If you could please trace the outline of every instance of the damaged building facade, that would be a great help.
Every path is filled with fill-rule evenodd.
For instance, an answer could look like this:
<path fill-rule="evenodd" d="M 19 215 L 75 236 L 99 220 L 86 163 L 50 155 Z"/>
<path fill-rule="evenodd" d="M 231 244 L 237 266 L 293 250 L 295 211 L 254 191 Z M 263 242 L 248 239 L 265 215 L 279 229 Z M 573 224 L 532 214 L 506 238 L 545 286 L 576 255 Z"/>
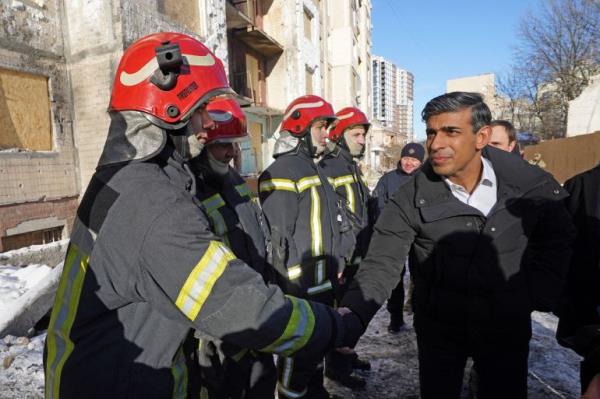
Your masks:
<path fill-rule="evenodd" d="M 250 140 L 242 145 L 241 173 L 251 177 L 257 175 L 272 162 L 273 133 L 278 129 L 286 105 L 296 97 L 310 92 L 330 99 L 336 108 L 353 105 L 371 114 L 370 82 L 371 0 L 138 0 L 8 0 L 0 3 L 0 184 L 0 252 L 68 237 L 78 203 L 94 171 L 108 132 L 109 118 L 106 112 L 114 73 L 123 50 L 134 41 L 155 31 L 177 31 L 187 33 L 202 41 L 221 58 L 228 70 L 230 83 L 239 95 L 248 120 Z"/>

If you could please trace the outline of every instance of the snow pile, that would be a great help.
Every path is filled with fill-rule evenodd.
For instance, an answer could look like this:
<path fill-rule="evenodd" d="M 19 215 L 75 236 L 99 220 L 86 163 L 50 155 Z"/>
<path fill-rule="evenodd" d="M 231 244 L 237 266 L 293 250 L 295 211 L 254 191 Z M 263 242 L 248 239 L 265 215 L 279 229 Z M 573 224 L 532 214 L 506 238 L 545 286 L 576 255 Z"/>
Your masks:
<path fill-rule="evenodd" d="M 0 321 L 3 315 L 7 310 L 10 303 L 15 301 L 24 294 L 48 276 L 52 269 L 46 265 L 33 264 L 26 267 L 16 267 L 11 265 L 7 265 L 0 267 L 0 297 L 2 300 L 0 303 Z"/>
<path fill-rule="evenodd" d="M 27 398 L 35 399 L 44 397 L 44 378 L 42 358 L 44 342 L 46 333 L 29 339 L 25 337 L 16 337 L 9 335 L 0 340 L 0 398 L 9 399 L 18 399 Z"/>

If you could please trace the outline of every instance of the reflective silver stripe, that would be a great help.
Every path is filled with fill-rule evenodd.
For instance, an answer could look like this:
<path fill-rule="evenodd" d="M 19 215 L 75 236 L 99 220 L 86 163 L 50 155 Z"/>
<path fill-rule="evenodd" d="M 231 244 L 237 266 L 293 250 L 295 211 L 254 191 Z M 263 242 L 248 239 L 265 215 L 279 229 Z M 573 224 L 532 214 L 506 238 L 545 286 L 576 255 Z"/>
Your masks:
<path fill-rule="evenodd" d="M 205 302 L 218 278 L 220 277 L 229 261 L 236 258 L 228 248 L 218 241 L 211 241 L 208 248 L 198 263 L 189 275 L 183 285 L 175 303 L 178 308 L 191 320 L 194 321 Z"/>
<path fill-rule="evenodd" d="M 288 268 L 288 279 L 292 280 L 297 278 L 301 276 L 302 274 L 302 270 L 300 265 L 295 265 Z"/>
<path fill-rule="evenodd" d="M 294 362 L 293 358 L 286 357 L 285 359 L 284 357 L 284 369 L 282 377 L 282 386 L 287 387 L 289 387 L 292 372 L 293 368 L 293 362 Z"/>
<path fill-rule="evenodd" d="M 259 192 L 278 190 L 297 192 L 296 184 L 292 180 L 286 179 L 268 179 L 270 180 L 265 180 L 260 183 L 259 188 Z"/>
<path fill-rule="evenodd" d="M 307 392 L 308 388 L 306 388 L 301 392 L 294 391 L 288 388 L 286 388 L 280 385 L 278 385 L 278 391 L 291 398 L 301 398 L 305 396 Z"/>
<path fill-rule="evenodd" d="M 315 280 L 317 284 L 321 284 L 325 279 L 325 260 L 320 259 L 322 260 L 318 260 L 316 265 L 315 272 Z"/>
<path fill-rule="evenodd" d="M 307 291 L 309 295 L 314 295 L 332 289 L 332 285 L 331 281 L 327 281 L 321 285 L 310 287 Z"/>
<path fill-rule="evenodd" d="M 299 180 L 296 184 L 298 191 L 298 192 L 302 192 L 309 188 L 312 188 L 321 185 L 321 181 L 318 175 L 307 177 L 306 177 Z"/>

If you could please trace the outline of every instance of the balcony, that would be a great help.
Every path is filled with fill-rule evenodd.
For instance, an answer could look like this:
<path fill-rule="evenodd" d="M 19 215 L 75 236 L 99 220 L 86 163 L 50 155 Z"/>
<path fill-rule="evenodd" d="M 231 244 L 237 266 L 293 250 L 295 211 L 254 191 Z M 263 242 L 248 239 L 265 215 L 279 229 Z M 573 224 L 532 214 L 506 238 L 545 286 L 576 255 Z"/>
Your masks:
<path fill-rule="evenodd" d="M 234 38 L 242 42 L 255 51 L 267 57 L 272 57 L 280 55 L 284 50 L 282 45 L 259 28 L 253 25 L 247 25 L 246 27 L 233 29 L 232 32 Z"/>

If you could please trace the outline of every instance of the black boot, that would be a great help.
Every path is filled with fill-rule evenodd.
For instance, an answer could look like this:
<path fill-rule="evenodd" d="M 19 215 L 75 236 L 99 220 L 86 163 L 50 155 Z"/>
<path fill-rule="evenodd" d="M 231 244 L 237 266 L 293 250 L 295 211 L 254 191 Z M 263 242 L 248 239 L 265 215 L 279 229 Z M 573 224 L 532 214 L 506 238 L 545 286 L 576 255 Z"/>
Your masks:
<path fill-rule="evenodd" d="M 405 325 L 403 318 L 403 314 L 401 313 L 399 314 L 390 314 L 390 322 L 388 326 L 388 331 L 392 334 L 396 334 L 400 332 L 404 329 Z"/>
<path fill-rule="evenodd" d="M 353 373 L 353 358 L 354 354 L 344 354 L 332 349 L 332 351 L 326 355 L 325 370 L 325 374 L 328 378 L 337 382 L 344 386 L 353 389 L 361 389 L 366 386 L 366 382 L 363 378 L 358 376 Z"/>
<path fill-rule="evenodd" d="M 356 352 L 351 353 L 352 359 L 352 368 L 358 370 L 362 370 L 367 371 L 371 369 L 371 365 L 369 361 L 364 359 L 361 359 Z"/>

